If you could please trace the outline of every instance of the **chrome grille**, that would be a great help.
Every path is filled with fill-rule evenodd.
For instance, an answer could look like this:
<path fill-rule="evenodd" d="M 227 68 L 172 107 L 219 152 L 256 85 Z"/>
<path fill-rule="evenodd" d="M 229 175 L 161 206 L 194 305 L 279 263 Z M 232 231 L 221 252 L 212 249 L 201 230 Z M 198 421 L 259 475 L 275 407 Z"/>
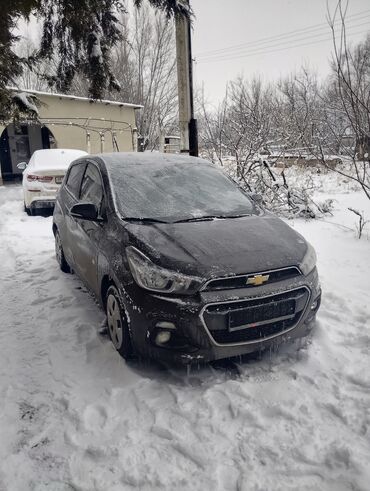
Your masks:
<path fill-rule="evenodd" d="M 299 321 L 307 305 L 310 295 L 308 288 L 304 287 L 291 291 L 259 298 L 221 303 L 207 305 L 203 310 L 201 316 L 204 325 L 215 344 L 240 344 L 260 341 L 273 337 L 293 328 Z"/>
<path fill-rule="evenodd" d="M 205 291 L 224 290 L 242 288 L 255 288 L 254 284 L 248 284 L 248 278 L 252 278 L 256 275 L 269 275 L 269 279 L 266 283 L 268 284 L 293 278 L 301 275 L 300 270 L 294 266 L 281 269 L 263 272 L 253 273 L 231 277 L 219 278 L 210 280 L 203 286 L 202 290 Z"/>

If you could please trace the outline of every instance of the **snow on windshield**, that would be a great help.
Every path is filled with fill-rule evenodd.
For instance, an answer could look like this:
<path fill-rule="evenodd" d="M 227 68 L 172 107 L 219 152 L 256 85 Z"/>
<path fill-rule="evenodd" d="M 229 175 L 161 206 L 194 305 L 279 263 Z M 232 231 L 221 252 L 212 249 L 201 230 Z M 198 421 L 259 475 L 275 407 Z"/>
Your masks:
<path fill-rule="evenodd" d="M 153 154 L 153 158 L 143 157 L 137 157 L 132 160 L 124 156 L 112 155 L 106 160 L 118 210 L 124 217 L 166 219 L 170 220 L 194 218 L 206 216 L 225 216 L 249 214 L 255 213 L 254 205 L 245 193 L 234 183 L 212 164 L 200 159 L 193 159 L 189 157 L 161 157 Z"/>

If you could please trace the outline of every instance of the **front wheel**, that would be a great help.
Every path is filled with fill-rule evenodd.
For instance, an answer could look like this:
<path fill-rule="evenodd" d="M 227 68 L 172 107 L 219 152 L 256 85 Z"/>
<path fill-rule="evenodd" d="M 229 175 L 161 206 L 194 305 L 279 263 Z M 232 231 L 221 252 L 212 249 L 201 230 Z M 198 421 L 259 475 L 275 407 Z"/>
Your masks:
<path fill-rule="evenodd" d="M 55 232 L 55 252 L 57 261 L 61 270 L 66 273 L 70 273 L 71 271 L 70 267 L 67 262 L 65 258 L 59 233 L 57 229 Z"/>
<path fill-rule="evenodd" d="M 112 285 L 108 290 L 106 300 L 106 309 L 108 329 L 111 340 L 114 346 L 121 356 L 126 360 L 132 357 L 132 347 L 128 323 L 121 301 L 120 296 L 116 287 Z"/>

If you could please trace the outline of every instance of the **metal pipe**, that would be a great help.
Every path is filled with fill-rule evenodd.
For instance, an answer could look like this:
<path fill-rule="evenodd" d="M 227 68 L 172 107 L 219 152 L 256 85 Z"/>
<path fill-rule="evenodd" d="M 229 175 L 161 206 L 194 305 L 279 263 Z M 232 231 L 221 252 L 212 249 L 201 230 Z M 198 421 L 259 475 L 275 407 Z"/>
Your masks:
<path fill-rule="evenodd" d="M 103 132 L 101 132 L 100 135 L 101 151 L 101 153 L 104 153 L 104 146 L 105 140 L 105 136 Z"/>
<path fill-rule="evenodd" d="M 91 136 L 90 132 L 86 132 L 86 139 L 87 153 L 90 154 L 91 152 Z"/>

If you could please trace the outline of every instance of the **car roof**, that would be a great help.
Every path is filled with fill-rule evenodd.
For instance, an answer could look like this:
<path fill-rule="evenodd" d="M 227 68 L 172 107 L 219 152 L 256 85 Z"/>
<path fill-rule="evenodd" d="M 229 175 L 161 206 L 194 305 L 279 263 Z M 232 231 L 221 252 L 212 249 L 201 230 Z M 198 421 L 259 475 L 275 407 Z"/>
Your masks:
<path fill-rule="evenodd" d="M 91 158 L 95 158 L 99 159 L 105 163 L 107 167 L 113 166 L 118 164 L 127 165 L 155 165 L 180 164 L 200 164 L 213 166 L 212 163 L 204 159 L 190 156 L 186 154 L 172 154 L 156 152 L 116 152 L 114 153 L 108 153 L 92 155 Z"/>

